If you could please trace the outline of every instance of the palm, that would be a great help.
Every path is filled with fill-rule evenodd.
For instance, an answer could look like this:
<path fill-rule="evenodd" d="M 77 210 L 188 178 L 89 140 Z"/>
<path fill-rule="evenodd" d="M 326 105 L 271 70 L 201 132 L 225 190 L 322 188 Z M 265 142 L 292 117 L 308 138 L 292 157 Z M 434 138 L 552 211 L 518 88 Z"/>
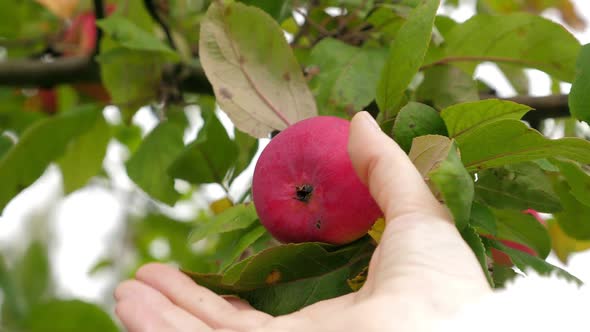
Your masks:
<path fill-rule="evenodd" d="M 125 282 L 116 290 L 117 314 L 130 331 L 329 331 L 375 331 L 388 330 L 419 331 L 429 330 L 436 321 L 450 316 L 466 303 L 471 302 L 490 291 L 480 266 L 450 220 L 447 212 L 432 195 L 422 178 L 402 150 L 360 114 L 352 120 L 349 147 L 351 159 L 360 178 L 368 187 L 386 217 L 386 227 L 380 243 L 372 257 L 367 280 L 362 289 L 355 293 L 316 303 L 292 314 L 276 317 L 257 311 L 241 300 L 221 297 L 202 287 L 174 268 L 159 264 L 149 264 L 139 270 L 135 280 Z M 404 177 L 393 174 L 392 169 Z"/>

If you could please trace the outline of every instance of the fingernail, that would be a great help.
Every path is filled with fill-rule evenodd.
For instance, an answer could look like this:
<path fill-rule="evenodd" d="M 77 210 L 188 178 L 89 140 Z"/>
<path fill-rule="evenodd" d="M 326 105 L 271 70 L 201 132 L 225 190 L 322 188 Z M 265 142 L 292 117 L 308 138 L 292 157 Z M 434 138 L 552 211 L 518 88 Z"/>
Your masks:
<path fill-rule="evenodd" d="M 381 129 L 377 122 L 375 120 L 368 112 L 364 111 L 362 112 L 362 116 L 367 123 L 368 123 L 374 128 L 379 131 L 381 131 Z"/>

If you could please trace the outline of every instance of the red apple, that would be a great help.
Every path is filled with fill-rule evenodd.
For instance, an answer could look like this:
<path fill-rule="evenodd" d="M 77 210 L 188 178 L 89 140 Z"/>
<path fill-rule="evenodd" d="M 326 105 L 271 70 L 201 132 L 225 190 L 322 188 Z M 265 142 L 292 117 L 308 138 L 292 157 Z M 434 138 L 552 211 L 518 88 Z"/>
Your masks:
<path fill-rule="evenodd" d="M 304 242 L 315 241 L 336 244 L 345 244 L 362 237 L 382 214 L 366 187 L 360 180 L 354 170 L 347 151 L 350 122 L 336 117 L 320 116 L 303 120 L 289 127 L 272 139 L 261 155 L 255 167 L 252 190 L 254 203 L 261 222 L 274 237 L 283 242 Z"/>

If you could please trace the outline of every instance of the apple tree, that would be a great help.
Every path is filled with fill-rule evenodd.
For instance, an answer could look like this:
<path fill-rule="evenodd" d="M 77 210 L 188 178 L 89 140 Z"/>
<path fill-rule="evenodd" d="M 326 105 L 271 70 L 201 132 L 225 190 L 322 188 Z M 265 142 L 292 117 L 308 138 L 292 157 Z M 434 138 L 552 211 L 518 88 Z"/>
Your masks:
<path fill-rule="evenodd" d="M 111 244 L 120 249 L 97 262 L 91 272 L 106 271 L 120 279 L 127 277 L 142 263 L 157 260 L 175 263 L 198 283 L 219 293 L 241 296 L 257 308 L 275 315 L 292 312 L 312 303 L 358 290 L 365 280 L 369 261 L 385 224 L 379 218 L 366 235 L 350 243 L 335 245 L 320 242 L 280 243 L 261 225 L 251 196 L 251 179 L 258 152 L 276 135 L 298 121 L 323 114 L 348 119 L 363 109 L 375 117 L 382 129 L 406 151 L 437 198 L 447 206 L 459 231 L 476 255 L 491 286 L 499 288 L 522 272 L 554 273 L 578 283 L 578 278 L 545 261 L 552 250 L 564 264 L 571 254 L 590 248 L 590 131 L 590 45 L 583 46 L 570 31 L 583 30 L 586 24 L 571 0 L 477 0 L 474 15 L 461 23 L 450 15 L 463 6 L 459 0 L 143 0 L 42 0 L 0 1 L 0 212 L 49 169 L 60 170 L 64 197 L 93 185 L 114 190 L 122 180 L 106 167 L 114 146 L 124 151 L 124 176 L 134 185 L 124 190 L 125 209 L 121 235 Z M 26 331 L 67 331 L 84 326 L 88 331 L 117 331 L 117 327 L 108 314 L 94 304 L 63 298 L 56 292 L 49 255 L 54 237 L 32 229 L 24 250 L 0 254 L 1 327 Z M 499 83 L 474 74 L 481 64 L 492 64 L 516 93 L 507 99 L 497 93 Z M 528 69 L 540 70 L 551 79 L 552 95 L 533 97 Z M 181 205 L 197 205 L 197 213 L 187 220 L 170 211 Z M 548 9 L 560 14 L 563 25 L 540 15 Z M 141 121 L 142 111 L 156 123 L 148 131 Z M 167 244 L 165 255 L 152 251 L 155 242 Z M 211 189 L 224 194 L 213 199 Z M 572 89 L 564 94 L 562 90 L 569 83 Z M 123 262 L 124 253 L 134 258 Z"/>

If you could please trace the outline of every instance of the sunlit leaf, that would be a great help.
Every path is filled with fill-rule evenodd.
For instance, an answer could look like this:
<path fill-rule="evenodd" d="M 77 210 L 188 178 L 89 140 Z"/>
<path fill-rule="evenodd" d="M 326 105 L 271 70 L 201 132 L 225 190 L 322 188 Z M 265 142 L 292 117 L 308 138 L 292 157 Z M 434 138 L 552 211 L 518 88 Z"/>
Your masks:
<path fill-rule="evenodd" d="M 448 65 L 443 65 L 430 68 L 424 71 L 424 79 L 416 92 L 417 98 L 422 101 L 433 105 L 439 110 L 452 105 L 464 102 L 475 101 L 479 99 L 476 83 L 471 76 L 460 69 L 456 67 Z"/>
<path fill-rule="evenodd" d="M 211 111 L 205 119 L 205 124 L 199 133 L 197 139 L 185 147 L 170 166 L 168 172 L 170 176 L 188 181 L 194 184 L 213 183 L 223 183 L 227 173 L 235 161 L 238 153 L 236 144 L 229 137 L 227 132 L 217 117 Z"/>
<path fill-rule="evenodd" d="M 96 175 L 102 168 L 102 163 L 106 153 L 107 146 L 112 135 L 111 127 L 106 122 L 103 116 L 99 116 L 93 127 L 70 143 L 67 148 L 63 156 L 59 159 L 58 163 L 61 168 L 64 188 L 65 193 L 69 193 L 84 186 L 90 178 Z"/>
<path fill-rule="evenodd" d="M 406 152 L 409 151 L 412 144 L 412 140 L 416 137 L 430 134 L 441 135 L 446 135 L 447 131 L 444 122 L 437 111 L 426 105 L 414 102 L 410 102 L 401 109 L 396 118 L 393 127 L 393 138 Z"/>
<path fill-rule="evenodd" d="M 574 79 L 576 59 L 580 49 L 580 43 L 576 38 L 559 24 L 542 17 L 526 13 L 516 13 L 505 15 L 490 15 L 478 14 L 452 29 L 445 38 L 446 46 L 443 58 L 436 61 L 452 62 L 471 73 L 480 62 L 488 61 L 503 62 L 541 70 L 563 81 L 570 82 Z"/>
<path fill-rule="evenodd" d="M 23 133 L 18 142 L 0 160 L 0 182 L 2 186 L 0 193 L 0 211 L 16 195 L 35 181 L 43 172 L 50 162 L 55 160 L 63 154 L 67 146 L 72 140 L 92 127 L 96 120 L 100 116 L 100 112 L 93 107 L 88 107 L 79 110 L 66 113 L 37 122 Z"/>
<path fill-rule="evenodd" d="M 258 220 L 258 217 L 253 204 L 239 204 L 225 210 L 205 223 L 197 225 L 192 231 L 189 238 L 189 242 L 196 242 L 210 235 L 215 234 L 222 233 L 245 228 L 249 226 Z"/>
<path fill-rule="evenodd" d="M 142 29 L 129 20 L 119 15 L 111 15 L 106 18 L 97 21 L 97 24 L 104 32 L 108 36 L 122 47 L 130 50 L 141 51 L 145 51 L 164 54 L 171 59 L 176 60 L 178 59 L 178 54 L 157 38 L 152 34 Z"/>
<path fill-rule="evenodd" d="M 390 48 L 389 56 L 381 75 L 377 88 L 376 97 L 376 101 L 381 112 L 383 112 L 386 119 L 395 115 L 399 110 L 401 99 L 407 87 L 422 64 L 427 49 L 430 42 L 435 16 L 441 0 L 427 0 L 413 10 L 407 20 L 398 31 L 395 39 Z"/>
<path fill-rule="evenodd" d="M 217 101 L 239 129 L 256 137 L 265 137 L 274 129 L 281 130 L 300 120 L 317 115 L 315 102 L 294 56 L 280 28 L 274 19 L 260 9 L 239 3 L 232 3 L 225 5 L 217 1 L 212 3 L 205 18 L 201 23 L 201 35 L 199 47 L 200 59 L 206 74 L 214 89 Z"/>
<path fill-rule="evenodd" d="M 153 198 L 170 205 L 174 204 L 181 195 L 174 188 L 174 179 L 168 175 L 167 170 L 184 148 L 183 137 L 184 124 L 169 120 L 162 122 L 145 137 L 142 143 L 131 157 L 126 164 L 128 175 L 139 187 Z"/>
<path fill-rule="evenodd" d="M 313 48 L 308 62 L 310 66 L 316 68 L 319 72 L 311 81 L 312 90 L 316 96 L 320 114 L 325 115 L 349 116 L 367 106 L 375 97 L 375 92 L 380 73 L 387 57 L 387 51 L 383 48 L 355 47 L 335 39 L 325 38 Z"/>
<path fill-rule="evenodd" d="M 524 123 L 514 120 L 502 120 L 480 126 L 463 134 L 458 140 L 463 162 L 468 170 L 478 170 L 550 157 L 561 157 L 585 163 L 590 163 L 590 142 L 577 138 L 565 138 L 554 140 L 545 137 L 537 131 L 528 127 Z"/>
<path fill-rule="evenodd" d="M 462 136 L 469 134 L 470 132 L 493 122 L 508 119 L 518 120 L 531 109 L 529 106 L 519 104 L 509 101 L 494 99 L 488 99 L 480 101 L 462 103 L 451 106 L 442 110 L 441 115 L 448 129 L 449 136 L 456 139 L 459 144 L 462 142 Z"/>
<path fill-rule="evenodd" d="M 590 89 L 590 44 L 586 44 L 582 49 L 577 60 L 577 73 L 568 98 L 568 102 L 571 115 L 580 120 L 590 123 L 590 97 L 588 93 Z"/>

